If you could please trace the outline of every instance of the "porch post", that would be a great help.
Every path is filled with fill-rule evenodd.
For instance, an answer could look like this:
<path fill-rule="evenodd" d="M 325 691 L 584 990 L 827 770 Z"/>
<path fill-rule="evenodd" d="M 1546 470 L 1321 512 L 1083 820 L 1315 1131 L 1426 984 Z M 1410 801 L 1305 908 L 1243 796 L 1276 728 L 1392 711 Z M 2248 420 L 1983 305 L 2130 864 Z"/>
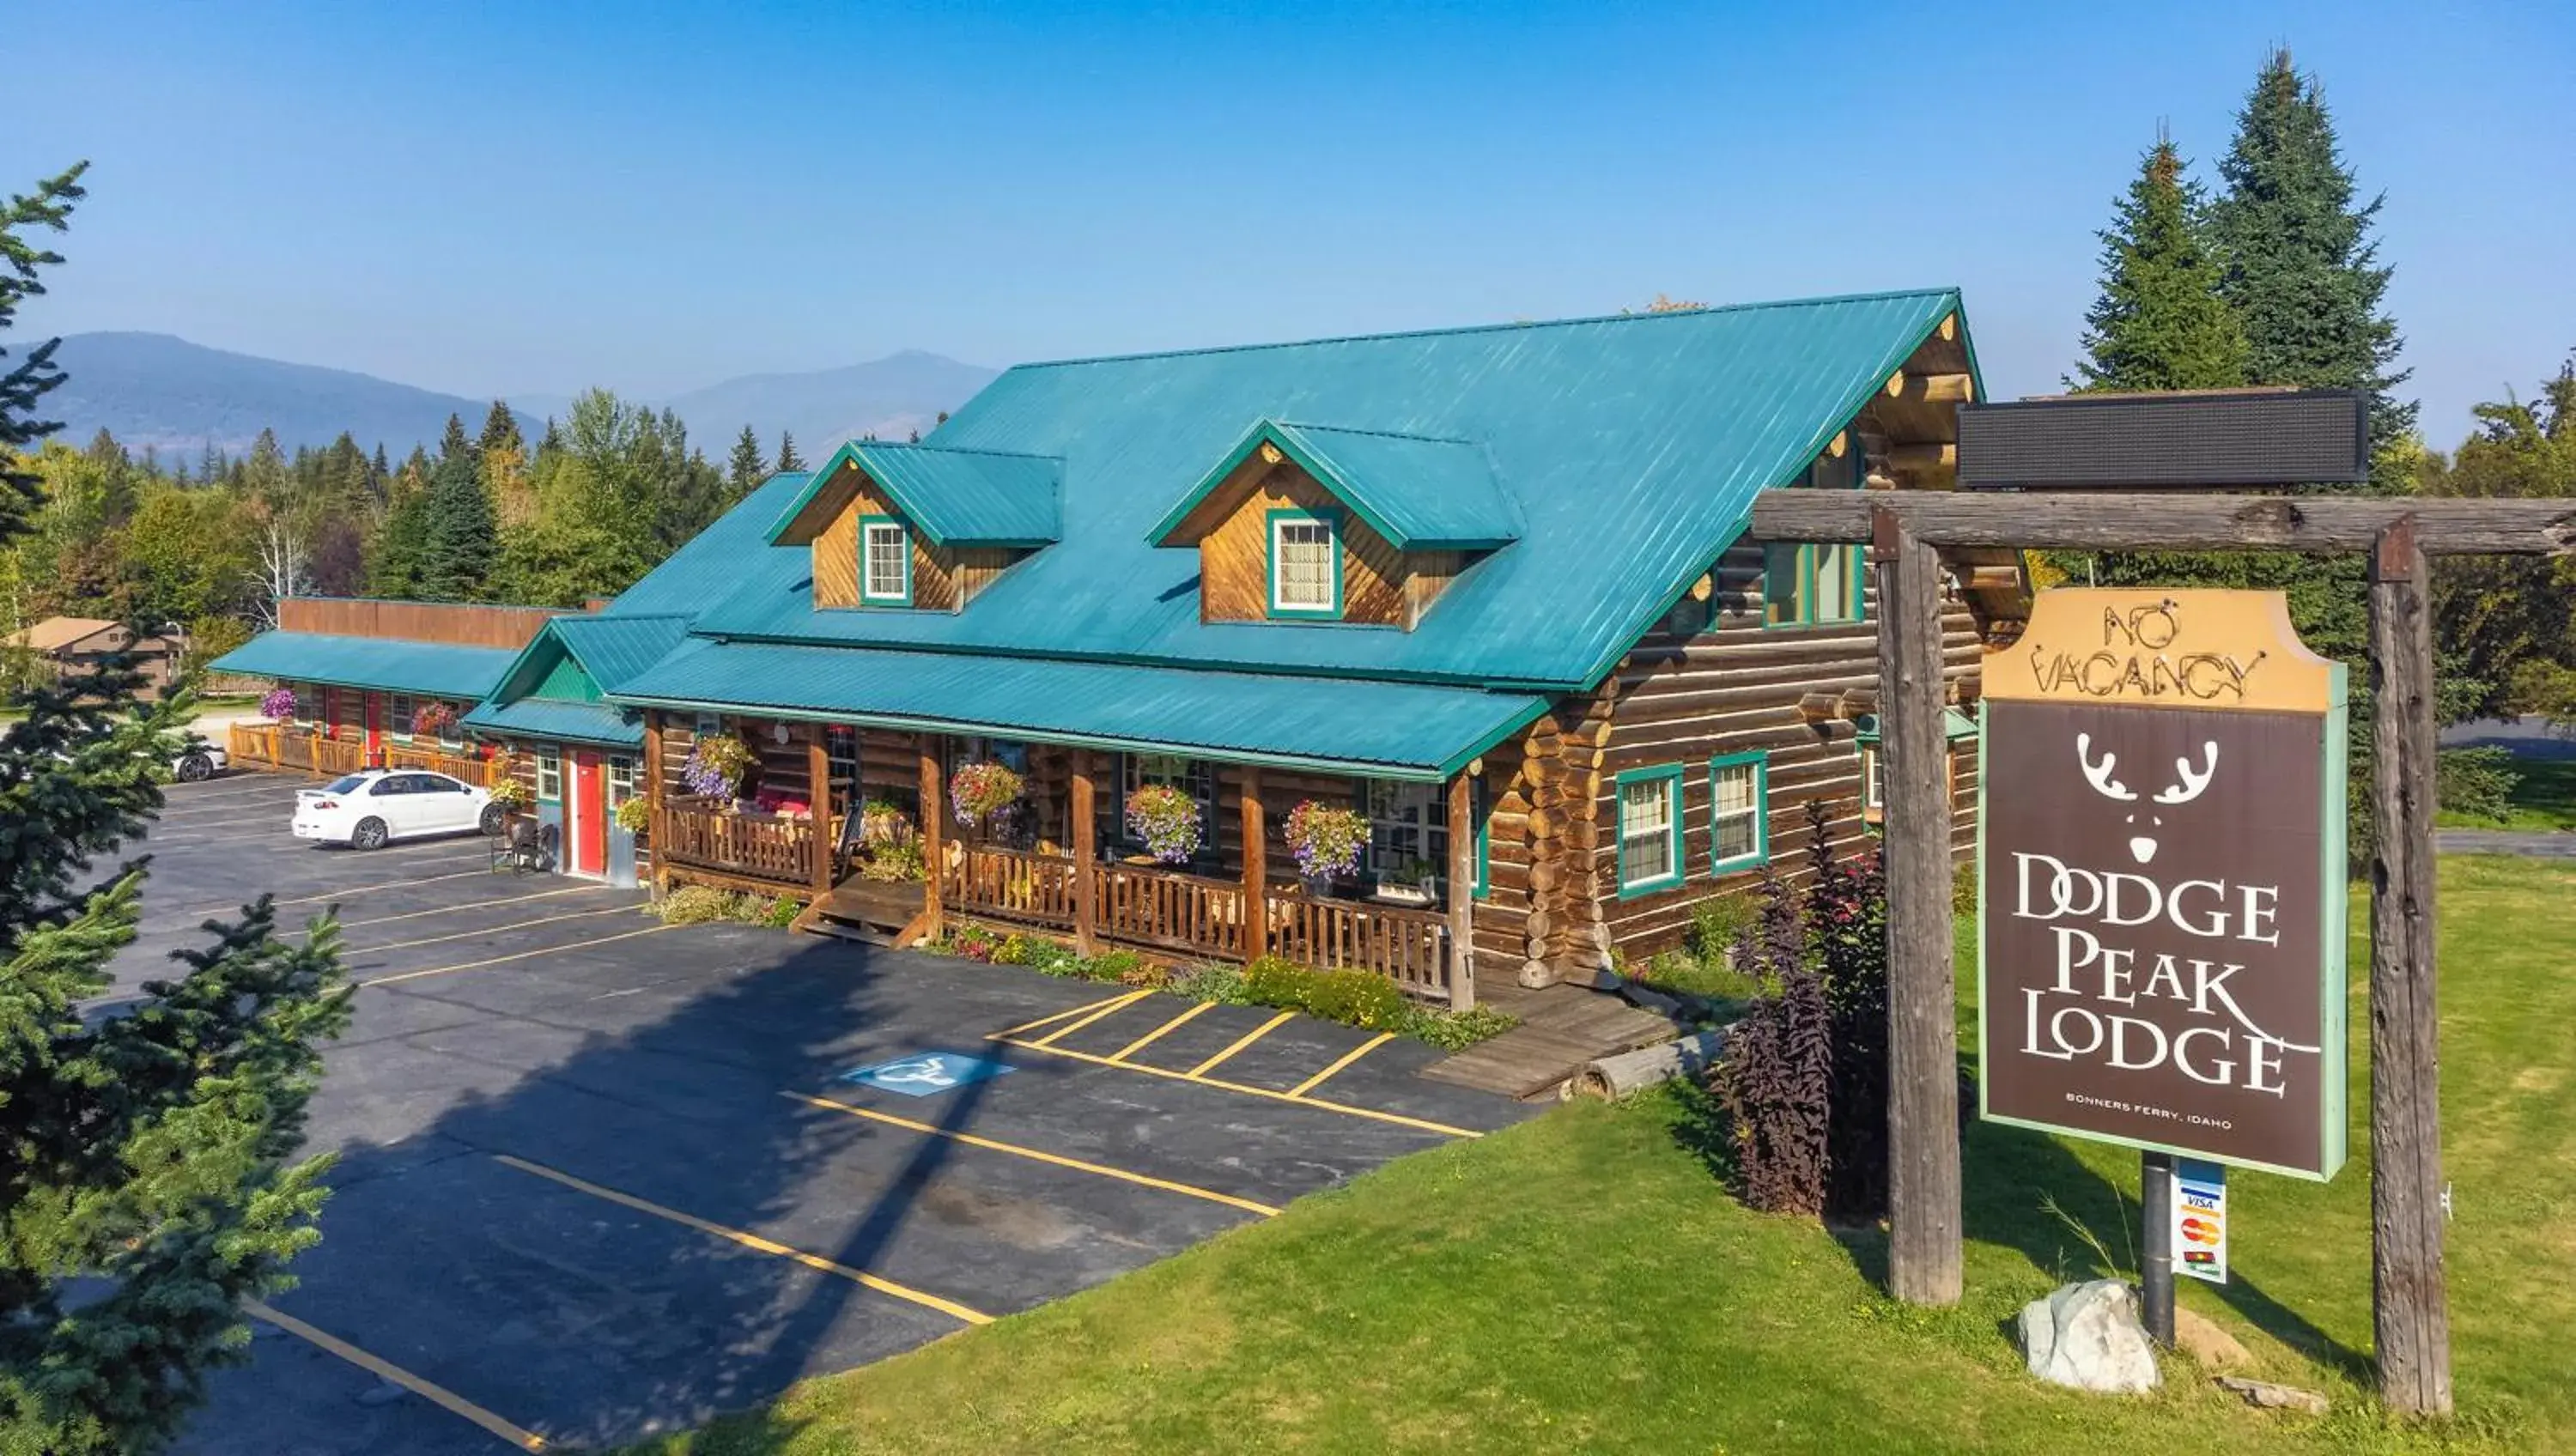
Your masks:
<path fill-rule="evenodd" d="M 1449 964 L 1451 1007 L 1454 1011 L 1471 1010 L 1475 1004 L 1473 977 L 1473 882 L 1476 861 L 1474 824 L 1471 817 L 1471 773 L 1463 770 L 1449 782 L 1447 809 L 1449 855 L 1445 882 L 1450 944 Z"/>
<path fill-rule="evenodd" d="M 661 849 L 666 840 L 664 817 L 664 766 L 660 711 L 648 709 L 645 713 L 643 759 L 648 807 L 648 850 L 652 857 L 651 885 L 657 897 L 668 888 Z"/>
<path fill-rule="evenodd" d="M 1261 797 L 1261 775 L 1259 767 L 1247 764 L 1241 771 L 1239 806 L 1242 847 L 1244 960 L 1248 962 L 1268 953 L 1268 937 L 1266 889 L 1266 825 Z"/>
<path fill-rule="evenodd" d="M 921 812 L 920 826 L 925 866 L 924 937 L 936 939 L 944 933 L 942 884 L 944 875 L 942 777 L 937 735 L 925 732 L 919 734 L 919 792 Z"/>
<path fill-rule="evenodd" d="M 1087 957 L 1096 954 L 1095 903 L 1097 876 L 1096 791 L 1092 751 L 1079 748 L 1072 750 L 1070 808 L 1074 870 L 1075 917 L 1074 938 L 1076 953 Z"/>
<path fill-rule="evenodd" d="M 826 724 L 817 721 L 808 723 L 808 754 L 811 863 L 810 869 L 811 889 L 818 900 L 833 889 L 835 840 L 831 828 L 831 792 Z"/>

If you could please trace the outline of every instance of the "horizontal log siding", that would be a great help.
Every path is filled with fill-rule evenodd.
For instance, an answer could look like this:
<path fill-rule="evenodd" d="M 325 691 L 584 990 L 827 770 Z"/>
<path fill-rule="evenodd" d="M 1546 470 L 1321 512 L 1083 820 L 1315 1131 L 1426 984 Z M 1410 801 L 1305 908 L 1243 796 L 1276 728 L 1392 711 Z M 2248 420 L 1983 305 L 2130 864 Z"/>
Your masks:
<path fill-rule="evenodd" d="M 848 478 L 835 487 L 851 491 L 850 499 L 811 542 L 814 602 L 817 607 L 860 607 L 858 522 L 861 515 L 903 516 L 856 468 L 845 462 L 840 469 Z M 933 546 L 916 526 L 912 530 L 912 609 L 957 611 L 1026 552 L 1000 548 L 961 548 Z"/>
<path fill-rule="evenodd" d="M 1593 844 L 1563 847 L 1569 925 L 1553 939 L 1567 969 L 1577 973 L 1606 965 L 1611 947 L 1631 961 L 1679 946 L 1699 902 L 1758 883 L 1758 869 L 1716 875 L 1711 868 L 1713 794 L 1707 762 L 1715 756 L 1759 750 L 1767 755 L 1770 860 L 1796 883 L 1809 877 L 1806 804 L 1819 799 L 1828 805 L 1827 837 L 1839 856 L 1867 852 L 1877 841 L 1861 814 L 1860 758 L 1854 725 L 1842 719 L 1810 724 L 1797 710 L 1805 694 L 1878 687 L 1874 589 L 1859 622 L 1798 629 L 1762 626 L 1762 549 L 1739 543 L 1712 574 L 1714 620 L 1706 631 L 1677 633 L 1660 626 L 1642 639 L 1583 712 L 1607 731 L 1574 783 L 1593 824 Z M 1618 893 L 1616 776 L 1623 771 L 1680 764 L 1684 884 L 1624 900 Z M 1945 674 L 1972 696 L 1983 648 L 1977 621 L 1954 591 L 1944 618 Z M 1962 854 L 1973 849 L 1975 793 L 1973 743 L 1954 745 L 1953 847 Z"/>

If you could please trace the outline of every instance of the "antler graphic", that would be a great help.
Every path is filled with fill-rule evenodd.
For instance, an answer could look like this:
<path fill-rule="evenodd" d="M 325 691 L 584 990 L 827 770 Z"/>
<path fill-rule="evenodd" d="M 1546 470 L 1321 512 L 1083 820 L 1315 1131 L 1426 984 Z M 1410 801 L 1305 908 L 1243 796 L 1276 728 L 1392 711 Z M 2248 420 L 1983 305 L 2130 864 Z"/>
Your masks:
<path fill-rule="evenodd" d="M 2089 733 L 2079 733 L 2076 745 L 2085 776 L 2094 788 L 2106 797 L 2123 802 L 2135 802 L 2139 796 L 2111 777 L 2117 761 L 2116 754 L 2106 753 L 2098 765 L 2092 761 L 2089 749 L 2090 740 Z"/>
<path fill-rule="evenodd" d="M 2177 758 L 2175 762 L 2181 780 L 2176 785 L 2160 791 L 2154 796 L 2157 803 L 2177 806 L 2197 798 L 2207 787 L 2213 778 L 2220 750 L 2215 742 L 2205 740 L 2203 746 L 2206 757 L 2205 765 L 2196 772 L 2188 758 Z"/>

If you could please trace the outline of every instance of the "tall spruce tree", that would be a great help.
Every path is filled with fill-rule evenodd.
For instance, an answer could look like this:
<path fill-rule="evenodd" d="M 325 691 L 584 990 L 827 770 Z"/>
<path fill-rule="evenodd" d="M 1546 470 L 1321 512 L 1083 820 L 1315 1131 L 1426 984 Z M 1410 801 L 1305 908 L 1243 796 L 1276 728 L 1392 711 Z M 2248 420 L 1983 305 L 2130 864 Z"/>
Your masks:
<path fill-rule="evenodd" d="M 96 868 L 141 834 L 163 800 L 152 765 L 171 761 L 193 706 L 183 690 L 145 709 L 132 659 L 119 657 L 90 672 L 12 695 L 23 714 L 0 743 L 0 1019 L 0 1297 L 0 1450 L 86 1456 L 151 1452 L 165 1446 L 202 1396 L 205 1370 L 244 1357 L 243 1302 L 286 1287 L 286 1263 L 315 1240 L 325 1158 L 292 1163 L 320 1062 L 317 1045 L 346 1024 L 348 991 L 339 982 L 336 926 L 324 918 L 301 946 L 278 941 L 266 895 L 233 924 L 208 926 L 211 944 L 174 953 L 183 974 L 145 983 L 139 1001 L 115 1015 L 84 1014 L 83 1003 L 110 986 L 109 961 L 135 938 L 145 866 L 137 859 Z M 58 257 L 24 239 L 34 229 L 60 230 L 81 194 L 78 167 L 0 206 L 0 330 Z M 0 374 L 0 459 L 57 427 L 33 416 L 43 395 L 62 381 L 49 341 Z M 9 467 L 0 483 L 0 544 L 27 534 L 41 500 L 33 477 Z"/>
<path fill-rule="evenodd" d="M 459 415 L 451 413 L 443 432 L 439 453 L 441 460 L 462 457 L 470 458 L 472 443 L 465 432 Z"/>
<path fill-rule="evenodd" d="M 495 514 L 470 449 L 441 458 L 433 473 L 423 504 L 424 531 L 419 571 L 419 592 L 426 600 L 470 602 L 482 598 L 498 553 Z"/>
<path fill-rule="evenodd" d="M 775 469 L 780 472 L 804 471 L 808 466 L 798 452 L 790 432 L 782 430 L 781 442 Z"/>
<path fill-rule="evenodd" d="M 2357 183 L 2339 150 L 2335 129 L 2317 78 L 2298 73 L 2286 48 L 2271 54 L 2238 116 L 2236 139 L 2218 167 L 2228 187 L 2210 210 L 2211 231 L 2225 265 L 2219 288 L 2241 319 L 2249 346 L 2249 383 L 2367 389 L 2374 397 L 2371 425 L 2376 487 L 2394 490 L 2406 487 L 2402 445 L 2414 431 L 2419 406 L 2391 394 L 2412 372 L 2395 367 L 2403 341 L 2383 303 L 2392 270 L 2379 264 L 2371 229 L 2383 204 L 2381 195 L 2356 207 Z"/>
<path fill-rule="evenodd" d="M 767 460 L 753 427 L 746 423 L 734 444 L 729 461 L 727 474 L 728 504 L 744 498 L 768 475 Z"/>
<path fill-rule="evenodd" d="M 2244 332 L 2231 306 L 2217 292 L 2222 269 L 2204 237 L 2205 203 L 2199 186 L 2187 179 L 2185 161 L 2169 139 L 2160 137 L 2116 208 L 2112 226 L 2098 234 L 2103 246 L 2100 292 L 2089 314 L 2083 342 L 2086 353 L 2070 383 L 2085 391 L 2129 391 L 2227 388 L 2245 383 L 2248 351 Z"/>

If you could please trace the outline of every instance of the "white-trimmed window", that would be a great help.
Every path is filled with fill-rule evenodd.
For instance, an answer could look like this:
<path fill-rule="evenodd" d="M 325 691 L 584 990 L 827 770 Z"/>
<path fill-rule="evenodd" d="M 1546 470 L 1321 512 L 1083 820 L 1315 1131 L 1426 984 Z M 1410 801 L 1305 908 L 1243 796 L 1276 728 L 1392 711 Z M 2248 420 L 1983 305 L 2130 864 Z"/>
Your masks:
<path fill-rule="evenodd" d="M 1860 749 L 1864 818 L 1874 824 L 1883 817 L 1885 800 L 1883 759 L 1876 744 L 1863 744 Z"/>
<path fill-rule="evenodd" d="M 536 758 L 536 797 L 541 801 L 560 802 L 563 794 L 562 760 L 559 749 L 549 747 L 539 749 Z"/>
<path fill-rule="evenodd" d="M 1198 806 L 1203 850 L 1214 848 L 1216 777 L 1211 763 L 1181 755 L 1129 753 L 1122 755 L 1121 791 L 1111 805 L 1105 806 L 1115 821 L 1115 837 L 1119 842 L 1139 843 L 1127 829 L 1124 806 L 1127 795 L 1148 784 L 1171 786 L 1189 794 Z"/>
<path fill-rule="evenodd" d="M 1336 618 L 1342 613 L 1342 591 L 1338 518 L 1330 513 L 1295 509 L 1282 509 L 1269 512 L 1270 550 L 1270 614 L 1277 617 Z"/>
<path fill-rule="evenodd" d="M 612 756 L 607 761 L 605 779 L 605 808 L 612 817 L 620 806 L 635 796 L 635 761 L 626 756 Z"/>
<path fill-rule="evenodd" d="M 464 740 L 464 731 L 462 720 L 464 709 L 452 704 L 441 704 L 445 709 L 436 733 L 439 742 L 443 747 L 462 748 Z"/>
<path fill-rule="evenodd" d="M 860 520 L 860 552 L 861 598 L 864 603 L 888 605 L 909 605 L 912 599 L 911 554 L 908 528 L 899 520 L 885 516 L 863 516 Z"/>
<path fill-rule="evenodd" d="M 414 736 L 416 701 L 410 694 L 394 693 L 387 697 L 387 728 L 395 738 L 408 740 Z"/>
<path fill-rule="evenodd" d="M 1680 808 L 1683 769 L 1678 764 L 1624 772 L 1617 777 L 1619 886 L 1622 897 L 1676 886 L 1683 881 Z"/>
<path fill-rule="evenodd" d="M 1767 755 L 1757 752 L 1721 756 L 1711 761 L 1712 819 L 1712 866 L 1720 873 L 1759 865 L 1768 858 L 1767 823 Z"/>
<path fill-rule="evenodd" d="M 721 734 L 724 728 L 721 714 L 701 712 L 696 714 L 693 726 L 693 741 L 701 740 Z"/>
<path fill-rule="evenodd" d="M 286 684 L 294 698 L 294 705 L 291 711 L 290 720 L 296 727 L 311 727 L 313 720 L 312 713 L 318 697 L 317 691 L 311 684 Z"/>
<path fill-rule="evenodd" d="M 1365 779 L 1365 814 L 1371 831 L 1363 867 L 1381 882 L 1421 883 L 1435 895 L 1445 895 L 1451 845 L 1445 788 L 1436 784 Z M 1485 893 L 1484 783 L 1471 779 L 1470 823 L 1478 826 L 1476 852 L 1471 859 L 1470 893 L 1480 897 Z M 1429 866 L 1427 877 L 1420 872 L 1423 862 Z"/>

